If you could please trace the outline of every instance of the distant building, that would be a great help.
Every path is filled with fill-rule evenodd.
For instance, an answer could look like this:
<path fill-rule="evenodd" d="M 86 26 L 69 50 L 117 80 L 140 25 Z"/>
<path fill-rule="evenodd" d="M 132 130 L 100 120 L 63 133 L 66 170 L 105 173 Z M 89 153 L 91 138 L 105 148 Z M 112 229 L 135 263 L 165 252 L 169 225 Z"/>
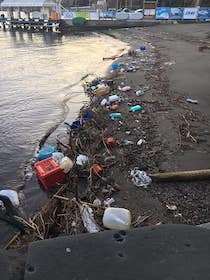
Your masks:
<path fill-rule="evenodd" d="M 32 15 L 36 14 L 35 18 L 36 17 L 46 19 L 50 18 L 53 14 L 55 17 L 55 13 L 57 9 L 57 4 L 55 0 L 3 0 L 0 7 L 8 11 L 7 12 L 8 17 L 15 18 L 28 18 L 35 17 Z"/>

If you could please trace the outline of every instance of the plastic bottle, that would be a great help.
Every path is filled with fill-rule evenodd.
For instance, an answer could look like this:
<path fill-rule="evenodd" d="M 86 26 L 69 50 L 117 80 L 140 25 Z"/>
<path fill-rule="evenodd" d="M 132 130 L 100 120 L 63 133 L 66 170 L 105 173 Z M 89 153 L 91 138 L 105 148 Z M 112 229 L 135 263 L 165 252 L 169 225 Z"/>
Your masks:
<path fill-rule="evenodd" d="M 107 103 L 107 99 L 102 99 L 101 104 L 100 102 L 101 106 L 105 106 Z"/>
<path fill-rule="evenodd" d="M 111 119 L 117 119 L 122 117 L 121 113 L 112 113 L 109 115 Z"/>
<path fill-rule="evenodd" d="M 113 96 L 109 96 L 109 102 L 112 102 L 119 101 L 119 96 L 115 95 L 111 95 Z"/>
<path fill-rule="evenodd" d="M 64 158 L 64 154 L 60 152 L 54 152 L 52 155 L 52 156 L 57 163 L 60 164 L 61 160 Z"/>
<path fill-rule="evenodd" d="M 106 209 L 103 216 L 103 223 L 104 227 L 111 229 L 122 230 L 126 230 L 130 228 L 131 224 L 131 215 L 130 211 L 124 208 L 118 208 L 108 207 L 110 208 L 106 208 Z"/>
<path fill-rule="evenodd" d="M 132 107 L 131 107 L 129 111 L 131 112 L 140 111 L 142 110 L 142 107 L 140 105 L 136 105 Z"/>

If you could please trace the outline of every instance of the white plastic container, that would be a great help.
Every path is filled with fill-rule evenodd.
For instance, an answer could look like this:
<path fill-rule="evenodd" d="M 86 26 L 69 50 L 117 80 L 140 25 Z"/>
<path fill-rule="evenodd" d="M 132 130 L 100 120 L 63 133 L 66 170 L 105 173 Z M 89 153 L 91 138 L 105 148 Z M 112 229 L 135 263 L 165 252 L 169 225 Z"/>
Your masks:
<path fill-rule="evenodd" d="M 54 152 L 52 155 L 53 158 L 59 165 L 61 161 L 64 157 L 64 154 L 60 152 Z"/>
<path fill-rule="evenodd" d="M 72 160 L 70 158 L 66 157 L 64 157 L 60 162 L 60 166 L 64 171 L 64 173 L 68 173 L 70 171 L 74 164 Z"/>
<path fill-rule="evenodd" d="M 115 95 L 111 95 L 113 96 L 109 96 L 109 102 L 114 102 L 119 101 L 119 96 Z"/>
<path fill-rule="evenodd" d="M 101 106 L 105 106 L 107 103 L 107 99 L 103 99 L 101 102 Z"/>
<path fill-rule="evenodd" d="M 122 230 L 126 230 L 130 228 L 131 224 L 131 215 L 130 211 L 124 208 L 118 208 L 108 207 L 110 208 L 106 208 L 106 209 L 103 216 L 103 223 L 104 227 L 111 229 Z"/>
<path fill-rule="evenodd" d="M 16 191 L 8 189 L 4 189 L 6 190 L 1 190 L 0 193 L 0 195 L 8 197 L 14 206 L 17 206 L 15 207 L 19 206 L 20 203 L 19 202 L 18 193 Z M 0 202 L 0 206 L 4 205 L 3 204 L 1 200 Z"/>

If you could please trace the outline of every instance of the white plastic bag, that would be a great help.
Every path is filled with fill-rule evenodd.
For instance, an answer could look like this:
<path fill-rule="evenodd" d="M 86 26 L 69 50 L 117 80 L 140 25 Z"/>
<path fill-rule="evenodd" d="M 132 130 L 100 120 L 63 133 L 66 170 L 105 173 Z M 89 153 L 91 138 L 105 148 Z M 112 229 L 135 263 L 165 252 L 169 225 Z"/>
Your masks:
<path fill-rule="evenodd" d="M 93 233 L 99 232 L 100 230 L 99 226 L 96 223 L 94 219 L 93 211 L 88 205 L 82 204 L 83 205 L 79 205 L 80 212 L 82 217 L 83 223 L 88 232 Z"/>
<path fill-rule="evenodd" d="M 19 202 L 18 193 L 16 191 L 8 189 L 4 189 L 6 190 L 1 190 L 0 193 L 0 195 L 8 197 L 14 206 L 19 206 L 20 203 Z M 0 206 L 3 206 L 3 202 L 1 200 L 0 202 Z"/>
<path fill-rule="evenodd" d="M 88 160 L 88 157 L 85 155 L 79 154 L 81 155 L 77 156 L 76 163 L 77 165 L 81 165 L 85 164 Z"/>
<path fill-rule="evenodd" d="M 146 187 L 151 184 L 152 180 L 146 173 L 145 171 L 141 171 L 137 168 L 133 169 L 135 170 L 131 170 L 130 176 L 131 176 L 133 184 L 139 187 Z"/>
<path fill-rule="evenodd" d="M 120 208 L 108 207 L 105 211 L 103 217 L 103 223 L 104 227 L 111 229 L 122 230 L 126 230 L 130 228 L 131 224 L 131 215 L 130 211 L 124 208 Z"/>

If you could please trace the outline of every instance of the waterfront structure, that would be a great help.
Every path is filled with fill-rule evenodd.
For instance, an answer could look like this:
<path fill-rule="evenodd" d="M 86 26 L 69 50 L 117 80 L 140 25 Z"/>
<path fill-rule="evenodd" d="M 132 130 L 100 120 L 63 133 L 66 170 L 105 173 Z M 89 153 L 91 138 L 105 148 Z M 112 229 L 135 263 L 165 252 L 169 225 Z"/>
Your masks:
<path fill-rule="evenodd" d="M 7 18 L 8 18 L 15 19 L 13 18 L 22 19 L 38 18 L 41 19 L 57 19 L 58 15 L 58 11 L 59 3 L 54 0 L 4 0 L 1 4 L 1 8 L 5 9 L 7 12 Z"/>

